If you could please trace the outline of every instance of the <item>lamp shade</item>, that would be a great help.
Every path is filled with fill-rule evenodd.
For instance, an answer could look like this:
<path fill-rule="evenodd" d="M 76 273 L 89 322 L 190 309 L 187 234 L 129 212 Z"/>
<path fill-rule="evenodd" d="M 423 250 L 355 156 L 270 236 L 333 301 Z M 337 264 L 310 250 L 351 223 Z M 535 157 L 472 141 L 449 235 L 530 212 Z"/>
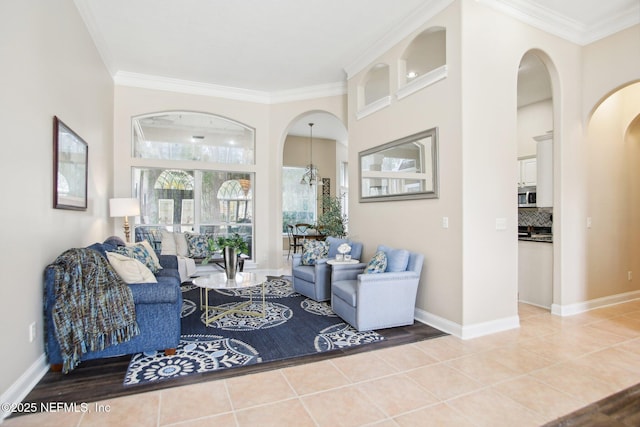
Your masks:
<path fill-rule="evenodd" d="M 110 216 L 113 217 L 120 217 L 135 216 L 140 215 L 140 206 L 139 202 L 137 198 L 113 198 L 109 200 Z"/>

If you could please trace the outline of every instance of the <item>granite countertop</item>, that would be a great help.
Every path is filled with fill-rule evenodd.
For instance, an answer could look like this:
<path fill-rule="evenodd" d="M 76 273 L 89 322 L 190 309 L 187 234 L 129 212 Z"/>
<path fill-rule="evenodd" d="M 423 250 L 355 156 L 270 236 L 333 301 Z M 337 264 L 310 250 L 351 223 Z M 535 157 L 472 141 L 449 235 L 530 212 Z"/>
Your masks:
<path fill-rule="evenodd" d="M 519 236 L 518 239 L 520 241 L 527 241 L 538 242 L 549 243 L 553 243 L 553 236 L 549 234 L 542 235 L 534 235 L 536 234 L 529 236 Z"/>
<path fill-rule="evenodd" d="M 552 227 L 522 226 L 519 226 L 518 229 L 519 234 L 517 239 L 523 241 L 528 241 L 548 243 L 553 243 Z"/>

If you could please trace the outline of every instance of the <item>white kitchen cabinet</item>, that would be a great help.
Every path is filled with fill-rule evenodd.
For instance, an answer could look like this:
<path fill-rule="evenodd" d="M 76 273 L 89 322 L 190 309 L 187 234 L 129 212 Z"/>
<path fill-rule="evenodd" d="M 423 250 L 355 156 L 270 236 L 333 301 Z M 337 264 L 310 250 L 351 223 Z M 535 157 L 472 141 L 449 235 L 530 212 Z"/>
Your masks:
<path fill-rule="evenodd" d="M 537 140 L 537 207 L 553 207 L 553 146 L 552 135 L 548 134 L 543 137 L 533 138 Z"/>
<path fill-rule="evenodd" d="M 518 300 L 522 302 L 546 308 L 551 308 L 553 297 L 553 244 L 545 242 L 518 241 Z"/>
<path fill-rule="evenodd" d="M 518 185 L 519 187 L 532 186 L 537 186 L 537 160 L 535 157 L 518 159 L 519 169 L 519 180 Z"/>

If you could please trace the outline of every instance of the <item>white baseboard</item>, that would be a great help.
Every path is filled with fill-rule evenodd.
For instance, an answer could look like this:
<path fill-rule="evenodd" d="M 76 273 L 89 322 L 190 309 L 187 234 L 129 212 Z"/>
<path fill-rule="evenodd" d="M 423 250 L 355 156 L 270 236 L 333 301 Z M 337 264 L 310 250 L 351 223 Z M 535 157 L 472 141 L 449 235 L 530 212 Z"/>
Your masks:
<path fill-rule="evenodd" d="M 508 330 L 519 328 L 519 316 L 514 316 L 466 326 L 460 325 L 438 316 L 420 309 L 415 309 L 415 315 L 416 319 L 431 326 L 462 339 L 470 339 Z"/>
<path fill-rule="evenodd" d="M 640 291 L 633 291 L 624 293 L 608 296 L 586 301 L 577 303 L 563 305 L 557 304 L 553 304 L 551 310 L 552 314 L 563 316 L 569 316 L 589 311 L 595 309 L 618 304 L 628 302 L 633 300 L 640 299 Z"/>
<path fill-rule="evenodd" d="M 0 402 L 5 403 L 20 403 L 37 384 L 48 371 L 49 367 L 46 360 L 46 355 L 43 353 L 0 397 Z M 0 416 L 0 423 L 12 413 L 3 410 Z"/>
<path fill-rule="evenodd" d="M 462 333 L 462 327 L 458 324 L 450 321 L 441 317 L 420 309 L 416 308 L 415 310 L 414 317 L 419 321 L 454 336 L 461 337 Z"/>
<path fill-rule="evenodd" d="M 470 339 L 492 334 L 518 328 L 520 327 L 519 320 L 519 316 L 515 315 L 515 316 L 508 317 L 475 324 L 463 327 L 461 339 Z"/>

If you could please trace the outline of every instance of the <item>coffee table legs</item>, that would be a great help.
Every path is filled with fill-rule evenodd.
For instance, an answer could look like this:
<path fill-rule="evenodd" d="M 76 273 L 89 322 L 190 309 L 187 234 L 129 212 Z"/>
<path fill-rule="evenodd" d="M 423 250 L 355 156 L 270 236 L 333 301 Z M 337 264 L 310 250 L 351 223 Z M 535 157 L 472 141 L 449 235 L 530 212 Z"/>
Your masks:
<path fill-rule="evenodd" d="M 207 325 L 229 314 L 235 313 L 265 318 L 266 314 L 265 287 L 265 282 L 263 282 L 258 286 L 261 286 L 262 306 L 262 311 L 242 310 L 246 307 L 250 306 L 253 302 L 253 293 L 250 292 L 248 301 L 237 303 L 230 307 L 214 306 L 209 306 L 209 288 L 200 288 L 200 307 L 205 313 L 205 324 Z M 219 313 L 214 315 L 210 316 L 209 310 Z M 203 292 L 204 294 L 204 304 L 203 301 Z"/>

